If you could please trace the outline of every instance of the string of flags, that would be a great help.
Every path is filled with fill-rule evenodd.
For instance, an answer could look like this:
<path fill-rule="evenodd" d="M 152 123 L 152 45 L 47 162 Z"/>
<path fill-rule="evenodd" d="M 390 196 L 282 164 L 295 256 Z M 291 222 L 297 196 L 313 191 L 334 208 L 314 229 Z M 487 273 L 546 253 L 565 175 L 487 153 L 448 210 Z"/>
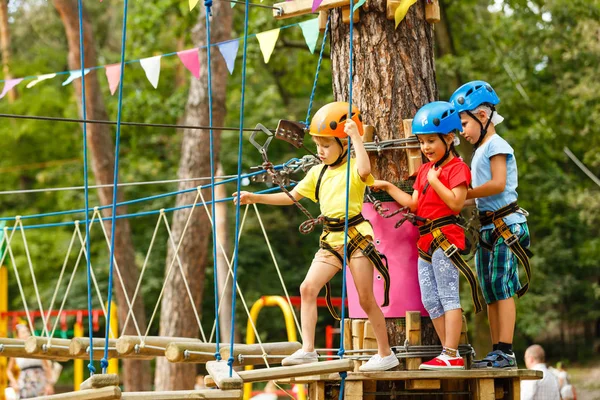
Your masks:
<path fill-rule="evenodd" d="M 159 82 L 162 57 L 177 55 L 184 66 L 196 79 L 200 78 L 199 50 L 207 46 L 203 46 L 177 52 L 164 54 L 126 62 L 126 64 L 140 63 L 150 84 L 156 89 Z M 281 30 L 296 26 L 300 27 L 308 49 L 314 54 L 319 35 L 318 18 L 309 20 L 254 34 L 248 37 L 256 36 L 265 63 L 268 63 L 276 45 Z M 61 75 L 68 75 L 67 79 L 62 82 L 63 87 L 82 77 L 81 69 L 61 72 L 51 73 L 35 76 L 31 76 L 0 81 L 4 83 L 0 98 L 1 99 L 12 89 L 24 81 L 31 80 L 26 86 L 28 90 L 43 81 L 49 80 Z M 233 73 L 240 42 L 244 38 L 238 38 L 210 45 L 216 46 L 224 59 L 229 73 Z M 121 64 L 111 64 L 110 65 L 91 67 L 84 70 L 82 73 L 86 75 L 93 70 L 104 69 L 108 83 L 111 96 L 115 93 L 119 85 L 121 73 Z M 189 0 L 191 6 L 193 0 Z"/>

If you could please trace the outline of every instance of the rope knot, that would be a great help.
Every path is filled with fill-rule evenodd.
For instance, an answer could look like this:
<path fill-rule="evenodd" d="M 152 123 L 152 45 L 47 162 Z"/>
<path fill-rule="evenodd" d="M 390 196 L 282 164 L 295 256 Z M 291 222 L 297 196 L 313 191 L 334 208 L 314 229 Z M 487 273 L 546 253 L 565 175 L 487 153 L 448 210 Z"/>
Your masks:
<path fill-rule="evenodd" d="M 211 0 L 205 0 L 204 4 L 207 8 L 209 13 L 210 13 L 210 8 L 212 7 L 213 3 L 213 1 Z"/>
<path fill-rule="evenodd" d="M 324 220 L 324 216 L 320 215 L 319 217 L 311 219 L 305 221 L 300 225 L 299 230 L 302 234 L 306 234 L 311 233 L 314 229 L 316 225 L 321 224 L 322 224 Z"/>
<path fill-rule="evenodd" d="M 108 360 L 106 358 L 102 358 L 101 362 L 101 366 L 103 371 L 107 369 L 109 364 Z"/>

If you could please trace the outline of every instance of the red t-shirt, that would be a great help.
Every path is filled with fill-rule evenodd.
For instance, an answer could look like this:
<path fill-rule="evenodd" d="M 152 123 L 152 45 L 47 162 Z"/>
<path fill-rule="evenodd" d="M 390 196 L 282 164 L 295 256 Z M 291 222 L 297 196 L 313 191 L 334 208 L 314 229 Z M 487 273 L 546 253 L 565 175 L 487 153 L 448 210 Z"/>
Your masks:
<path fill-rule="evenodd" d="M 418 203 L 416 215 L 432 220 L 447 216 L 459 214 L 452 211 L 428 183 L 427 175 L 433 164 L 434 163 L 430 162 L 421 166 L 420 168 L 413 188 L 418 191 Z M 463 185 L 467 187 L 471 181 L 471 173 L 469 168 L 459 157 L 455 157 L 443 167 L 439 179 L 443 185 L 450 189 Z M 465 235 L 463 230 L 460 226 L 454 225 L 448 225 L 441 228 L 449 242 L 456 245 L 462 251 L 465 247 Z M 430 233 L 420 237 L 417 244 L 420 249 L 427 252 L 433 240 L 433 235 Z"/>

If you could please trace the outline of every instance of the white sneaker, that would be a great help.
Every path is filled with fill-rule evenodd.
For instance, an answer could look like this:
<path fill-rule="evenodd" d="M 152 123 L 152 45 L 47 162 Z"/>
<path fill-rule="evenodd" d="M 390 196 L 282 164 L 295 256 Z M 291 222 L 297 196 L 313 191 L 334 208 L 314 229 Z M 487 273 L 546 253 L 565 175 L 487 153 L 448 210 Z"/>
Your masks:
<path fill-rule="evenodd" d="M 359 367 L 359 371 L 363 372 L 386 371 L 399 365 L 399 361 L 394 352 L 392 350 L 392 353 L 386 357 L 382 357 L 378 354 L 376 354 L 369 359 L 365 364 Z"/>
<path fill-rule="evenodd" d="M 313 363 L 318 362 L 318 355 L 316 351 L 310 352 L 306 352 L 301 348 L 291 355 L 283 359 L 281 363 L 282 366 L 290 366 L 304 364 Z"/>

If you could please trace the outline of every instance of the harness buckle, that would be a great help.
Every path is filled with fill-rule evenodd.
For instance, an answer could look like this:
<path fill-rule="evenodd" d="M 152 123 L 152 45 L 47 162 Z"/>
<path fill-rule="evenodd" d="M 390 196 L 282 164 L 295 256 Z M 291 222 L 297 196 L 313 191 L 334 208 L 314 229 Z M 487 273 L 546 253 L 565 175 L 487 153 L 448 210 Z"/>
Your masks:
<path fill-rule="evenodd" d="M 510 247 L 511 246 L 518 242 L 519 238 L 515 234 L 511 234 L 508 238 L 504 239 L 504 243 L 508 246 Z"/>
<path fill-rule="evenodd" d="M 444 255 L 445 253 L 446 257 L 450 258 L 458 251 L 458 247 L 454 244 L 451 244 L 451 246 L 444 250 Z"/>

